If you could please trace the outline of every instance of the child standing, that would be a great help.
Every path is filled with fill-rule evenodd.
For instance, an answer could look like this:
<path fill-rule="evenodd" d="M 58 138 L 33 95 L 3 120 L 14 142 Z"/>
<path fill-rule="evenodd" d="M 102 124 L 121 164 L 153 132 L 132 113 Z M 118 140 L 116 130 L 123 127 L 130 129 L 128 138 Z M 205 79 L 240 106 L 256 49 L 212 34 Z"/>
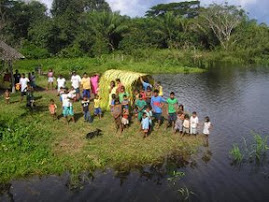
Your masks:
<path fill-rule="evenodd" d="M 153 114 L 151 110 L 151 107 L 149 106 L 147 106 L 145 111 L 143 112 L 146 113 L 147 117 L 149 118 L 150 128 L 151 130 L 152 124 L 152 120 Z"/>
<path fill-rule="evenodd" d="M 178 101 L 175 97 L 175 93 L 173 92 L 170 93 L 170 98 L 168 98 L 166 102 L 168 103 L 168 116 L 169 114 L 168 118 L 167 129 L 171 124 L 172 126 L 172 130 L 174 130 L 176 119 L 177 121 L 177 116 L 176 112 L 178 107 L 177 108 L 178 102 Z"/>
<path fill-rule="evenodd" d="M 123 99 L 122 103 L 121 103 L 123 108 L 128 109 L 129 109 L 129 101 L 127 96 L 126 93 L 123 97 Z"/>
<path fill-rule="evenodd" d="M 177 120 L 176 121 L 174 130 L 176 131 L 174 131 L 176 134 L 177 130 L 182 134 L 183 130 L 183 125 L 184 117 L 184 113 L 181 111 L 179 111 L 177 115 Z"/>
<path fill-rule="evenodd" d="M 210 118 L 207 116 L 206 115 L 205 119 L 203 131 L 203 134 L 208 136 L 210 133 L 211 128 L 212 130 L 212 125 L 210 121 Z"/>
<path fill-rule="evenodd" d="M 30 82 L 28 82 L 27 85 L 26 92 L 27 106 L 33 108 L 34 106 L 34 96 L 33 94 L 34 90 L 32 86 L 31 87 Z"/>
<path fill-rule="evenodd" d="M 150 105 L 151 103 L 151 98 L 153 94 L 152 95 L 152 90 L 150 86 L 148 86 L 145 93 L 146 97 L 146 101 L 147 105 Z"/>
<path fill-rule="evenodd" d="M 87 97 L 88 96 L 84 96 L 82 102 L 81 100 L 82 110 L 84 115 L 84 119 L 86 123 L 87 122 L 91 123 L 92 121 L 92 120 L 89 109 L 90 102 Z"/>
<path fill-rule="evenodd" d="M 63 111 L 63 115 L 66 119 L 66 120 L 68 124 L 68 116 L 71 116 L 71 120 L 74 122 L 75 122 L 73 108 L 72 101 L 73 99 L 68 92 L 68 89 L 65 89 L 64 93 L 62 95 L 62 99 Z"/>
<path fill-rule="evenodd" d="M 196 112 L 193 112 L 191 117 L 190 120 L 190 127 L 191 125 L 190 130 L 190 134 L 194 134 L 196 135 L 198 133 L 197 128 L 198 128 L 199 120 Z"/>
<path fill-rule="evenodd" d="M 57 106 L 52 98 L 50 101 L 49 107 L 49 111 L 54 121 L 55 120 L 57 119 L 57 113 L 56 109 L 57 111 Z"/>
<path fill-rule="evenodd" d="M 112 94 L 111 96 L 112 100 L 111 98 L 110 108 L 112 114 L 115 104 L 116 94 Z"/>
<path fill-rule="evenodd" d="M 95 99 L 94 100 L 94 115 L 99 117 L 99 121 L 101 119 L 102 113 L 100 105 L 100 101 L 101 99 L 99 95 L 96 95 Z"/>
<path fill-rule="evenodd" d="M 128 108 L 124 108 L 123 106 L 122 120 L 123 127 L 127 127 L 128 129 L 129 123 L 129 112 Z"/>
<path fill-rule="evenodd" d="M 116 99 L 115 102 L 115 104 L 112 114 L 113 115 L 116 127 L 116 131 L 117 133 L 119 128 L 120 129 L 122 133 L 122 128 L 123 130 L 121 121 L 122 111 L 122 107 L 119 101 L 119 99 Z"/>
<path fill-rule="evenodd" d="M 147 137 L 148 135 L 149 130 L 150 126 L 149 118 L 148 118 L 146 113 L 143 113 L 141 124 L 141 128 L 143 132 L 143 138 Z"/>
<path fill-rule="evenodd" d="M 139 101 L 138 99 L 135 103 L 136 108 L 137 106 L 138 117 L 138 121 L 140 122 L 142 118 L 143 114 L 143 112 L 145 108 L 147 105 L 146 101 L 142 99 L 144 98 L 142 96 L 140 93 L 139 97 Z"/>
<path fill-rule="evenodd" d="M 190 132 L 190 123 L 189 116 L 187 113 L 184 118 L 183 125 L 183 134 L 189 134 Z"/>
<path fill-rule="evenodd" d="M 6 104 L 9 104 L 10 102 L 10 93 L 8 89 L 5 91 L 4 97 L 5 97 Z"/>

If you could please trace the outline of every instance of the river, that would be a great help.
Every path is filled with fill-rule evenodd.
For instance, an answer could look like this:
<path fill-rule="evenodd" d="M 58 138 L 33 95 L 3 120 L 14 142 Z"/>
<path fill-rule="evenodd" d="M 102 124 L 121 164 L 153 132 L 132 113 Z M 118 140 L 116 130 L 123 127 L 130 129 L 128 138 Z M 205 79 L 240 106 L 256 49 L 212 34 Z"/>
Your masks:
<path fill-rule="evenodd" d="M 85 175 L 81 187 L 74 189 L 69 188 L 69 178 L 67 174 L 60 176 L 35 177 L 25 180 L 12 181 L 0 194 L 0 201 L 126 201 L 177 201 L 183 199 L 178 190 L 186 186 L 191 196 L 187 199 L 191 201 L 219 202 L 234 201 L 269 201 L 269 158 L 259 165 L 246 162 L 239 165 L 232 165 L 229 156 L 229 151 L 234 143 L 241 143 L 243 137 L 250 141 L 252 130 L 264 136 L 269 134 L 269 69 L 258 67 L 236 67 L 223 65 L 212 68 L 208 72 L 201 74 L 158 75 L 154 78 L 161 81 L 166 92 L 164 96 L 168 96 L 169 91 L 174 91 L 180 102 L 184 104 L 186 112 L 197 111 L 201 122 L 205 116 L 209 116 L 214 127 L 209 139 L 209 145 L 199 149 L 198 154 L 193 157 L 191 163 L 178 167 L 178 171 L 185 172 L 185 176 L 177 180 L 175 185 L 169 181 L 166 173 L 151 167 L 146 167 L 126 173 L 121 173 L 109 170 L 105 172 L 96 172 L 93 177 L 86 178 Z M 172 166 L 173 162 L 164 162 Z"/>

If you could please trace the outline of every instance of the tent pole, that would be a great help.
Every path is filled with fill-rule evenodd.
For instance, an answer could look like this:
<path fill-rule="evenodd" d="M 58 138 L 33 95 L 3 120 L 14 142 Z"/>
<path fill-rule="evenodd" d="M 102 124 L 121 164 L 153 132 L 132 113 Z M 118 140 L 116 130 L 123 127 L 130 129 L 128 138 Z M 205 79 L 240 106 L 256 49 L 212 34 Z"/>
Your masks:
<path fill-rule="evenodd" d="M 13 69 L 13 64 L 11 59 L 8 64 L 9 65 L 9 69 L 11 74 L 11 83 L 12 87 L 11 85 L 12 93 L 15 93 L 15 86 L 14 82 Z"/>

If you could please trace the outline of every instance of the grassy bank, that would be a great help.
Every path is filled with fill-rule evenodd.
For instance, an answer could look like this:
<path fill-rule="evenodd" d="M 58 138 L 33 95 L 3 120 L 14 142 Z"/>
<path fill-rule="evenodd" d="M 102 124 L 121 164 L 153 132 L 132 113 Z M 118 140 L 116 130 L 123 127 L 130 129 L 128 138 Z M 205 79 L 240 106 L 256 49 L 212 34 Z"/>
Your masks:
<path fill-rule="evenodd" d="M 106 55 L 96 58 L 54 58 L 34 60 L 23 60 L 15 62 L 15 68 L 20 69 L 23 71 L 33 71 L 35 67 L 40 66 L 42 67 L 43 71 L 47 71 L 49 68 L 53 68 L 56 72 L 60 72 L 64 74 L 69 74 L 71 70 L 76 70 L 80 73 L 86 71 L 90 73 L 97 72 L 102 73 L 110 69 L 116 69 L 127 70 L 146 73 L 152 74 L 173 73 L 200 73 L 205 71 L 206 69 L 198 68 L 194 65 L 188 66 L 183 63 L 178 59 L 174 58 L 170 53 L 158 51 L 159 52 L 148 52 L 144 51 L 143 53 L 130 56 L 131 55 L 124 55 L 119 53 L 111 55 Z"/>
<path fill-rule="evenodd" d="M 20 94 L 12 95 L 11 100 L 12 103 L 8 105 L 4 104 L 3 98 L 1 98 L 0 112 L 0 150 L 1 154 L 0 159 L 0 183 L 6 182 L 12 179 L 35 175 L 60 174 L 67 171 L 73 174 L 78 174 L 84 171 L 91 171 L 111 167 L 127 168 L 138 165 L 160 163 L 166 155 L 173 153 L 181 155 L 184 159 L 188 159 L 189 155 L 195 153 L 198 147 L 202 142 L 202 138 L 188 137 L 181 138 L 179 135 L 172 134 L 171 130 L 167 131 L 163 127 L 157 131 L 154 131 L 148 138 L 143 139 L 138 129 L 139 125 L 136 120 L 133 120 L 132 126 L 121 134 L 116 134 L 113 121 L 110 113 L 105 113 L 102 120 L 95 119 L 93 124 L 84 123 L 80 103 L 74 103 L 76 123 L 67 124 L 63 118 L 54 122 L 49 114 L 47 107 L 51 98 L 55 99 L 59 108 L 58 114 L 60 114 L 61 106 L 55 92 L 40 91 L 35 93 L 36 101 L 36 108 L 32 111 L 26 108 L 25 101 L 22 103 L 18 102 Z M 89 132 L 97 128 L 103 129 L 103 136 L 88 141 L 84 136 Z M 43 79 L 38 78 L 38 84 L 42 83 Z"/>
<path fill-rule="evenodd" d="M 96 72 L 102 73 L 109 69 L 117 69 L 134 71 L 152 74 L 173 73 L 200 73 L 206 71 L 207 68 L 215 64 L 224 63 L 239 65 L 258 64 L 265 65 L 269 65 L 269 57 L 258 57 L 253 54 L 242 51 L 210 51 L 188 50 L 178 50 L 174 49 L 170 50 L 163 50 L 147 49 L 139 50 L 139 49 L 128 55 L 126 55 L 120 52 L 115 52 L 115 54 L 106 55 L 96 58 L 91 58 L 87 57 L 83 58 L 54 58 L 34 60 L 27 60 L 17 61 L 15 64 L 15 68 L 21 69 L 21 71 L 33 71 L 35 67 L 40 66 L 42 67 L 43 71 L 47 71 L 49 68 L 53 68 L 56 72 L 60 72 L 64 74 L 69 74 L 71 70 L 76 70 L 80 73 L 86 71 L 90 73 Z"/>

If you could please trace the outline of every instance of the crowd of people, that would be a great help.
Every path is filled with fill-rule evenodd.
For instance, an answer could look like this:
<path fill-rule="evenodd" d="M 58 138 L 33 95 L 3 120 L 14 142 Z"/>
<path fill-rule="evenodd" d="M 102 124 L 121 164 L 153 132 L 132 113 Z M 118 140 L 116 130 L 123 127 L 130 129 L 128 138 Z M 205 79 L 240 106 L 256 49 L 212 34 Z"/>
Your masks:
<path fill-rule="evenodd" d="M 184 111 L 184 106 L 180 104 L 174 92 L 170 92 L 170 97 L 166 100 L 163 96 L 163 88 L 160 82 L 152 84 L 141 77 L 140 80 L 140 86 L 135 86 L 131 97 L 129 92 L 127 92 L 124 85 L 119 78 L 115 78 L 110 84 L 108 88 L 110 112 L 115 122 L 116 130 L 122 132 L 129 127 L 132 119 L 137 119 L 144 138 L 148 136 L 154 129 L 158 130 L 163 122 L 163 117 L 167 112 L 167 121 L 166 128 L 171 127 L 174 133 L 178 132 L 183 135 L 188 134 L 198 135 L 199 118 L 196 112 L 194 112 L 190 115 Z M 67 82 L 63 75 L 59 75 L 56 81 L 56 86 L 54 86 L 55 80 L 54 70 L 50 69 L 47 74 L 48 83 L 47 90 L 52 90 L 56 87 L 57 91 L 62 107 L 62 115 L 66 120 L 67 122 L 71 121 L 75 122 L 73 106 L 74 102 L 80 102 L 85 122 L 93 123 L 93 119 L 90 110 L 90 105 L 92 101 L 94 109 L 93 115 L 102 120 L 101 98 L 99 94 L 99 81 L 100 75 L 96 73 L 91 77 L 85 72 L 81 78 L 75 71 L 72 72 L 71 79 L 71 87 L 67 89 Z M 19 74 L 17 70 L 15 71 L 14 77 L 16 89 L 21 91 L 21 102 L 26 94 L 27 98 L 27 106 L 34 107 L 34 99 L 33 92 L 36 87 L 35 80 L 35 76 L 34 72 L 28 74 L 27 78 L 25 74 Z M 54 120 L 58 119 L 57 110 L 57 106 L 55 100 L 51 98 L 48 109 L 51 115 Z M 212 125 L 208 116 L 206 116 L 203 125 L 203 134 L 209 135 L 212 128 Z M 11 96 L 8 89 L 5 93 L 5 99 L 8 104 Z M 166 106 L 167 110 L 163 110 Z"/>

